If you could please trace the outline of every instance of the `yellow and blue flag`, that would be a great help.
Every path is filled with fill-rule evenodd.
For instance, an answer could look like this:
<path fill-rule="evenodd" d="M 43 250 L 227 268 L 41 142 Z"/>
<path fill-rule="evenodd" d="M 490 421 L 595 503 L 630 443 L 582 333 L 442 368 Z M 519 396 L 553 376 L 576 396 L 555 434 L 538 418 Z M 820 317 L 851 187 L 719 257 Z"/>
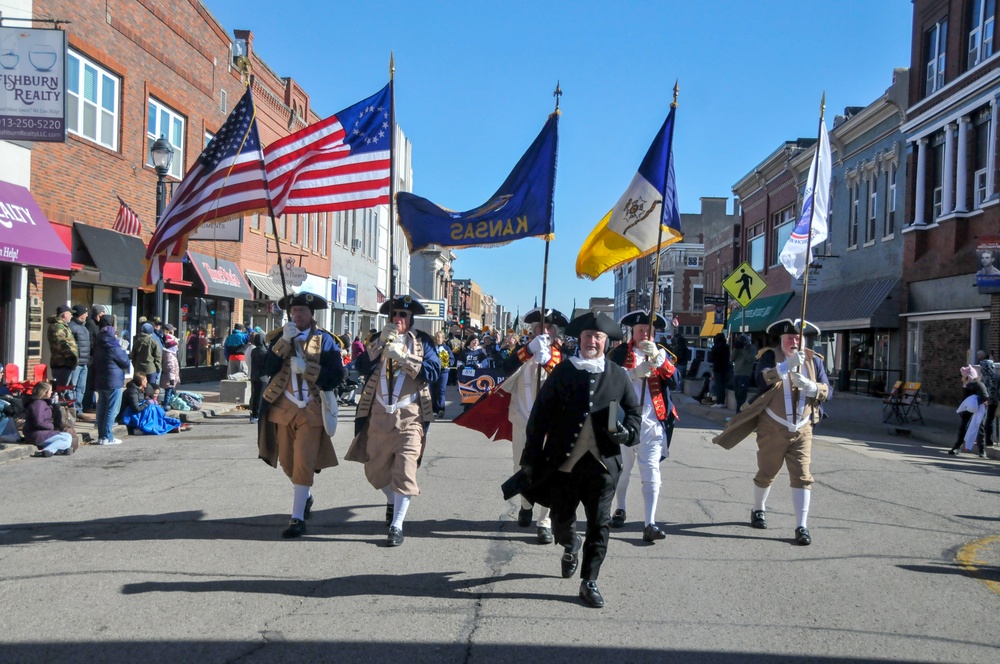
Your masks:
<path fill-rule="evenodd" d="M 433 244 L 451 248 L 461 248 L 497 245 L 528 237 L 540 237 L 551 240 L 554 236 L 553 201 L 556 171 L 558 111 L 550 115 L 544 127 L 497 192 L 483 205 L 465 212 L 455 212 L 439 206 L 426 199 L 407 192 L 399 192 L 396 197 L 399 223 L 408 240 L 411 253 Z"/>
<path fill-rule="evenodd" d="M 597 225 L 585 241 L 578 255 L 576 269 L 578 276 L 593 279 L 620 265 L 656 251 L 661 224 L 663 232 L 662 247 L 668 246 L 683 239 L 677 195 L 672 149 L 672 139 L 676 107 L 673 107 L 645 156 L 631 183 L 616 205 Z"/>

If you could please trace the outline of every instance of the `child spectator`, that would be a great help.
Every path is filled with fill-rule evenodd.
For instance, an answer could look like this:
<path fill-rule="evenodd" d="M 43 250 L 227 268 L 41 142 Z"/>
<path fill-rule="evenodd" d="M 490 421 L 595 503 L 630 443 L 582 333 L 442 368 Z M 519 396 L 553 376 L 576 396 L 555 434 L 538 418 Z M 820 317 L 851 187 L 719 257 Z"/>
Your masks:
<path fill-rule="evenodd" d="M 78 448 L 78 440 L 71 428 L 67 426 L 64 430 L 59 430 L 55 427 L 52 406 L 49 400 L 52 394 L 52 385 L 43 381 L 35 385 L 32 393 L 33 399 L 26 408 L 25 423 L 21 432 L 27 442 L 35 445 L 40 449 L 32 456 L 39 457 L 50 457 L 55 454 L 64 455 L 71 455 Z"/>

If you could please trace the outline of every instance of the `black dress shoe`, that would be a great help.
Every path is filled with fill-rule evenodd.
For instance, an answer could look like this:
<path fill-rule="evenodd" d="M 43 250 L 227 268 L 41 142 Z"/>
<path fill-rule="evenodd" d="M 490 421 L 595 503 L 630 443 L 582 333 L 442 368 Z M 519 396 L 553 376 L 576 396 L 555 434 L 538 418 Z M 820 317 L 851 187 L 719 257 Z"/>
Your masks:
<path fill-rule="evenodd" d="M 610 527 L 615 528 L 621 528 L 625 525 L 626 519 L 626 513 L 623 509 L 619 509 L 614 512 L 611 518 Z"/>
<path fill-rule="evenodd" d="M 649 542 L 665 539 L 666 534 L 654 524 L 651 524 L 644 527 L 643 540 Z"/>
<path fill-rule="evenodd" d="M 304 519 L 310 519 L 311 510 L 313 505 L 313 498 L 310 494 L 305 504 L 304 511 Z"/>
<path fill-rule="evenodd" d="M 386 547 L 395 547 L 400 546 L 404 540 L 403 532 L 398 528 L 390 527 L 386 542 Z"/>
<path fill-rule="evenodd" d="M 957 446 L 952 448 L 948 451 L 949 455 L 959 456 L 959 447 Z"/>
<path fill-rule="evenodd" d="M 579 597 L 589 606 L 593 608 L 603 608 L 604 604 L 604 600 L 598 588 L 596 581 L 583 580 L 581 584 L 579 593 Z"/>
<path fill-rule="evenodd" d="M 390 526 L 392 522 L 394 514 L 394 507 L 392 503 L 388 503 L 386 506 L 385 517 L 385 525 Z"/>
<path fill-rule="evenodd" d="M 752 510 L 750 524 L 753 528 L 762 529 L 766 529 L 767 527 L 765 516 L 765 511 L 761 510 Z"/>
<path fill-rule="evenodd" d="M 554 540 L 553 535 L 551 529 L 547 527 L 539 526 L 537 529 L 537 539 L 538 543 L 543 545 L 552 544 Z"/>
<path fill-rule="evenodd" d="M 582 546 L 582 539 L 579 534 L 574 534 L 574 543 L 569 546 L 564 547 L 564 553 L 561 560 L 561 573 L 563 578 L 569 578 L 573 576 L 579 564 L 579 551 Z"/>
<path fill-rule="evenodd" d="M 295 519 L 291 519 L 287 528 L 282 533 L 282 537 L 287 539 L 292 538 L 298 538 L 306 533 L 306 526 L 304 520 Z"/>
<path fill-rule="evenodd" d="M 809 532 L 806 527 L 799 527 L 795 529 L 795 541 L 797 544 L 805 546 L 811 544 L 811 537 Z"/>
<path fill-rule="evenodd" d="M 517 523 L 519 527 L 525 528 L 530 526 L 532 520 L 533 510 L 530 508 L 521 508 L 518 513 Z"/>

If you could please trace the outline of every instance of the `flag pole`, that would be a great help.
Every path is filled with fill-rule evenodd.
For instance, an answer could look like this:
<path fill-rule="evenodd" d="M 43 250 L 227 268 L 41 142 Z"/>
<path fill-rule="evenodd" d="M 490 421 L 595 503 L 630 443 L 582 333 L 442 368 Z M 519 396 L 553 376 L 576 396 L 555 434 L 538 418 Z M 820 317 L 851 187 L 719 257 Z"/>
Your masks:
<path fill-rule="evenodd" d="M 540 316 L 540 334 L 546 334 L 546 319 L 547 277 L 549 261 L 550 245 L 551 239 L 550 234 L 545 237 L 545 244 L 543 264 L 543 277 Z M 554 113 L 559 113 L 560 96 L 563 94 L 558 80 L 553 95 L 555 98 L 555 106 Z M 540 391 L 543 367 L 539 362 L 536 377 L 535 395 Z"/>
<path fill-rule="evenodd" d="M 819 123 L 813 165 L 813 176 L 811 184 L 812 200 L 810 211 L 809 228 L 807 240 L 805 258 L 806 262 L 803 278 L 803 290 L 800 315 L 799 348 L 803 349 L 804 339 L 804 325 L 806 313 L 806 307 L 808 288 L 812 235 L 812 227 L 816 209 L 816 188 L 819 171 L 820 147 L 824 125 L 825 101 L 825 90 L 821 99 Z"/>
<path fill-rule="evenodd" d="M 658 225 L 658 235 L 653 277 L 654 281 L 650 299 L 649 332 L 651 338 L 656 344 L 655 325 L 657 305 L 659 267 L 662 247 L 663 224 L 662 219 Z M 676 79 L 673 91 L 673 99 L 670 105 L 671 109 L 676 109 L 678 105 L 679 79 Z M 675 122 L 671 122 L 668 140 L 668 159 L 673 160 L 672 147 L 672 137 Z M 647 392 L 648 376 L 643 379 L 643 386 L 640 396 L 640 408 L 644 407 L 645 396 Z M 664 169 L 664 178 L 666 179 L 670 166 Z M 663 190 L 667 189 L 664 184 Z"/>
<path fill-rule="evenodd" d="M 389 83 L 390 93 L 390 174 L 389 209 L 389 243 L 388 250 L 389 254 L 388 287 L 389 314 L 387 323 L 392 323 L 392 303 L 395 298 L 395 275 L 396 271 L 394 245 L 394 227 L 396 223 L 396 153 L 395 148 L 396 128 L 394 98 L 394 54 L 391 50 L 389 67 L 390 79 Z M 393 361 L 387 357 L 386 372 L 391 382 L 393 374 Z M 392 390 L 390 389 L 387 394 L 388 405 L 392 405 Z M 411 326 L 414 321 L 410 313 Z"/>

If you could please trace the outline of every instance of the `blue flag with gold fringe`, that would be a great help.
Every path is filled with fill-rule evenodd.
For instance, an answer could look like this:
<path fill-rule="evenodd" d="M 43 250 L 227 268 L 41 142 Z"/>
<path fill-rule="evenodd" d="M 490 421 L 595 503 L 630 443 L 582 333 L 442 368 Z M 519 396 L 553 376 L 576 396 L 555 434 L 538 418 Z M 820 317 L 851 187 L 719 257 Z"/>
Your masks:
<path fill-rule="evenodd" d="M 556 168 L 558 111 L 550 115 L 544 127 L 497 192 L 483 205 L 465 212 L 455 212 L 441 207 L 424 198 L 405 192 L 398 193 L 396 198 L 399 223 L 408 239 L 411 253 L 433 244 L 449 248 L 479 247 L 502 244 L 528 237 L 539 237 L 550 239 L 554 236 L 553 201 Z"/>

